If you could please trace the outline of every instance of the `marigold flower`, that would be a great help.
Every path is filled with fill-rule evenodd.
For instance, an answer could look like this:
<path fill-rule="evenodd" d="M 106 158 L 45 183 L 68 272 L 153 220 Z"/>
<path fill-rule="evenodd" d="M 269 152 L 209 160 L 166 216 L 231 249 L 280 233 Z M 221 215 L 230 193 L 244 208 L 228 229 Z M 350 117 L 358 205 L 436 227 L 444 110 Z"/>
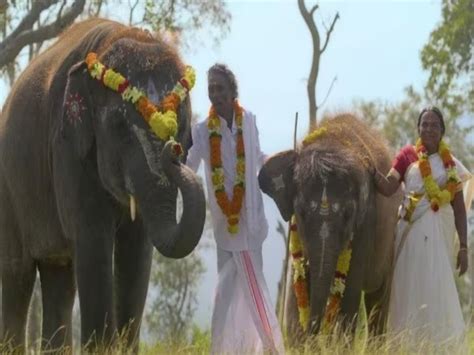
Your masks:
<path fill-rule="evenodd" d="M 172 93 L 163 98 L 163 99 L 160 105 L 161 109 L 164 111 L 170 111 L 168 110 L 176 111 L 178 107 L 180 102 L 180 98 L 174 93 Z"/>
<path fill-rule="evenodd" d="M 237 144 L 236 146 L 237 156 L 241 157 L 242 156 L 245 154 L 244 144 L 243 139 L 241 135 L 240 134 L 237 138 Z"/>
<path fill-rule="evenodd" d="M 166 140 L 175 136 L 177 132 L 177 115 L 176 111 L 181 101 L 183 101 L 187 95 L 189 90 L 194 86 L 195 78 L 195 71 L 189 66 L 185 68 L 185 76 L 177 82 L 171 93 L 164 98 L 161 111 L 148 99 L 144 93 L 137 88 L 130 85 L 126 78 L 98 61 L 96 53 L 91 52 L 86 55 L 85 62 L 89 72 L 92 77 L 101 81 L 107 87 L 121 94 L 123 100 L 133 103 L 137 110 L 150 125 L 153 132 L 162 140 Z M 174 147 L 176 154 L 179 154 L 179 148 Z M 184 83 L 186 88 L 182 87 Z"/>
<path fill-rule="evenodd" d="M 238 225 L 239 224 L 231 225 L 229 224 L 227 229 L 230 234 L 237 234 L 239 230 Z"/>
<path fill-rule="evenodd" d="M 211 168 L 213 172 L 212 178 L 216 199 L 219 206 L 224 215 L 228 216 L 228 229 L 230 233 L 237 233 L 239 220 L 239 215 L 242 207 L 242 203 L 245 192 L 245 160 L 237 158 L 236 166 L 236 178 L 234 184 L 232 200 L 229 200 L 224 189 L 224 181 L 225 177 L 223 172 L 218 174 L 215 170 L 222 167 L 221 146 L 222 137 L 219 132 L 220 124 L 220 120 L 217 115 L 213 106 L 211 106 L 207 123 L 209 134 L 210 158 Z M 237 157 L 244 156 L 244 151 L 242 135 L 242 109 L 238 104 L 236 100 L 234 106 L 237 128 L 240 133 L 237 139 Z M 239 141 L 242 141 L 241 146 L 239 151 Z"/>

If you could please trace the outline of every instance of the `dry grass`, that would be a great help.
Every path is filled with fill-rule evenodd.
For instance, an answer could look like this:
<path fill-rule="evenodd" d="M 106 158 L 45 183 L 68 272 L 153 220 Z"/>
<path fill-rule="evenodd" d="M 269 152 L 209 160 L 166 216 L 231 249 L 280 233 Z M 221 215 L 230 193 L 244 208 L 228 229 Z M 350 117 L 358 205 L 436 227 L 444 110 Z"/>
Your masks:
<path fill-rule="evenodd" d="M 452 341 L 446 344 L 435 345 L 421 339 L 414 344 L 409 342 L 407 334 L 401 334 L 395 337 L 369 337 L 365 327 L 359 325 L 354 337 L 337 331 L 328 335 L 319 335 L 307 340 L 305 344 L 297 348 L 287 349 L 287 354 L 300 355 L 319 354 L 323 355 L 354 354 L 374 355 L 437 354 L 446 354 L 453 355 L 474 353 L 474 328 L 469 330 L 464 340 L 456 342 Z M 181 344 L 174 341 L 162 342 L 152 345 L 141 344 L 139 354 L 148 355 L 161 354 L 165 355 L 176 354 L 210 354 L 210 332 L 202 332 L 194 338 L 191 344 Z M 127 348 L 119 343 L 113 346 L 101 349 L 96 353 L 105 354 L 128 354 Z M 13 349 L 6 344 L 0 344 L 0 354 L 18 354 L 20 349 Z M 69 349 L 60 349 L 53 353 L 71 354 Z M 40 353 L 29 350 L 29 354 Z"/>

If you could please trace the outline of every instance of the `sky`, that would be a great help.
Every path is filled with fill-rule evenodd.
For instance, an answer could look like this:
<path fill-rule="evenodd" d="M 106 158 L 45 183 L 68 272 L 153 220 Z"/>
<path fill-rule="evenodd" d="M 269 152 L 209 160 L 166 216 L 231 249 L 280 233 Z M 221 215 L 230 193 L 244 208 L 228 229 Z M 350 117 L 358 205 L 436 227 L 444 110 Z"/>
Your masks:
<path fill-rule="evenodd" d="M 198 39 L 203 45 L 182 52 L 183 60 L 197 70 L 197 83 L 191 94 L 194 113 L 202 120 L 206 117 L 209 106 L 206 77 L 206 70 L 216 62 L 226 63 L 234 72 L 238 79 L 241 105 L 256 114 L 262 149 L 269 155 L 292 147 L 294 120 L 295 112 L 299 113 L 298 135 L 300 139 L 307 130 L 308 106 L 306 82 L 310 67 L 312 51 L 310 34 L 299 12 L 296 1 L 254 1 L 229 1 L 229 9 L 232 15 L 231 30 L 217 48 L 207 43 L 205 35 Z M 320 75 L 317 87 L 319 102 L 325 97 L 334 77 L 338 78 L 322 110 L 349 110 L 353 101 L 357 99 L 396 102 L 402 99 L 404 88 L 412 84 L 417 90 L 422 88 L 427 76 L 421 67 L 419 53 L 441 16 L 441 1 L 359 1 L 347 0 L 343 1 L 320 1 L 316 16 L 323 37 L 325 32 L 321 24 L 323 19 L 328 27 L 337 11 L 340 15 L 320 64 Z M 284 243 L 275 230 L 279 214 L 272 201 L 265 196 L 265 210 L 270 226 L 270 231 L 263 247 L 264 272 L 272 298 L 275 300 L 284 252 Z M 207 249 L 203 253 L 207 271 L 200 285 L 198 296 L 199 305 L 195 321 L 205 328 L 210 325 L 213 293 L 217 277 L 215 250 Z M 8 92 L 5 86 L 0 86 L 0 104 L 4 100 Z M 306 0 L 309 7 L 316 2 Z"/>

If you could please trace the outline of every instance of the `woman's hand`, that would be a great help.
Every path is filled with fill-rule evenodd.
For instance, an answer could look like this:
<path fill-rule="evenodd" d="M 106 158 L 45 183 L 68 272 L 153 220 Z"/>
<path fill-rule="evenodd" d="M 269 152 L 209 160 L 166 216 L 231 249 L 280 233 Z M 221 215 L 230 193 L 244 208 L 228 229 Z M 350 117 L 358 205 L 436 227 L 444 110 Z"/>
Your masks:
<path fill-rule="evenodd" d="M 459 276 L 461 276 L 467 271 L 468 265 L 468 249 L 465 247 L 461 247 L 458 253 L 457 260 L 457 264 L 456 269 L 459 270 Z"/>

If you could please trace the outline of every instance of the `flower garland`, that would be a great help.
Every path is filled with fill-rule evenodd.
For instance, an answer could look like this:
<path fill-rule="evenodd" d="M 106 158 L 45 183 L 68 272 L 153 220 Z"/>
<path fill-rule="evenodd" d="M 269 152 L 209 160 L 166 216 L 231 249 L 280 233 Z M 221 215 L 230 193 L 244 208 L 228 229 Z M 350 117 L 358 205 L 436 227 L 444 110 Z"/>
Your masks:
<path fill-rule="evenodd" d="M 303 255 L 303 251 L 301 241 L 297 231 L 297 226 L 294 214 L 291 219 L 290 228 L 290 253 L 292 257 L 292 264 L 294 272 L 293 279 L 293 288 L 295 293 L 299 314 L 299 320 L 301 327 L 305 332 L 308 328 L 310 308 L 309 306 L 308 283 L 306 276 L 306 267 L 307 263 Z M 344 294 L 347 275 L 349 270 L 352 253 L 352 242 L 350 241 L 340 254 L 338 258 L 333 284 L 331 286 L 324 317 L 324 327 L 330 326 L 335 319 L 340 309 L 340 305 Z"/>
<path fill-rule="evenodd" d="M 340 306 L 345 289 L 347 275 L 350 267 L 350 263 L 352 254 L 352 241 L 349 242 L 346 248 L 344 248 L 338 258 L 334 280 L 330 290 L 330 294 L 326 310 L 325 317 L 325 321 L 326 325 L 331 324 L 337 315 L 340 309 Z"/>
<path fill-rule="evenodd" d="M 221 145 L 222 137 L 220 133 L 220 120 L 213 106 L 211 106 L 207 125 L 209 131 L 210 153 L 210 159 L 212 178 L 212 182 L 214 187 L 216 200 L 223 213 L 227 218 L 229 233 L 234 234 L 238 233 L 238 226 L 243 199 L 245 191 L 245 152 L 242 127 L 243 121 L 243 110 L 236 99 L 234 105 L 235 119 L 237 127 L 237 139 L 236 152 L 237 158 L 235 184 L 234 182 L 232 201 L 227 196 L 224 184 L 224 172 L 221 157 Z"/>
<path fill-rule="evenodd" d="M 97 53 L 91 52 L 87 54 L 85 61 L 89 72 L 92 77 L 100 81 L 107 87 L 121 94 L 123 100 L 133 103 L 138 111 L 149 125 L 154 133 L 163 141 L 167 141 L 175 137 L 178 129 L 178 125 L 177 110 L 180 104 L 186 97 L 195 84 L 195 73 L 192 67 L 186 66 L 184 77 L 180 79 L 170 93 L 162 100 L 161 104 L 157 107 L 148 99 L 144 92 L 136 87 L 131 85 L 127 79 L 120 74 L 102 64 L 97 58 Z"/>
<path fill-rule="evenodd" d="M 422 143 L 421 139 L 419 138 L 416 143 L 415 147 L 419 160 L 419 167 L 421 175 L 422 176 L 425 190 L 431 204 L 431 209 L 436 212 L 440 206 L 448 203 L 454 199 L 460 180 L 455 167 L 455 163 L 453 159 L 447 144 L 442 139 L 439 144 L 438 152 L 442 160 L 447 173 L 447 180 L 446 189 L 441 190 L 433 177 L 426 147 Z"/>
<path fill-rule="evenodd" d="M 293 288 L 295 293 L 299 314 L 299 320 L 301 327 L 305 332 L 308 328 L 310 308 L 309 306 L 308 283 L 306 276 L 306 268 L 307 262 L 304 257 L 301 241 L 297 231 L 296 217 L 293 214 L 290 224 L 290 242 L 289 246 L 292 259 L 292 265 L 294 270 L 293 283 Z M 336 317 L 340 309 L 340 304 L 344 294 L 347 275 L 349 270 L 352 253 L 352 242 L 350 241 L 347 246 L 343 249 L 338 258 L 336 268 L 333 284 L 331 286 L 325 313 L 323 326 L 328 327 Z M 303 141 L 303 146 L 307 146 L 326 133 L 328 128 L 322 126 L 306 136 Z"/>
<path fill-rule="evenodd" d="M 299 315 L 299 321 L 303 330 L 306 331 L 309 323 L 309 314 L 310 310 L 309 306 L 308 285 L 306 278 L 306 261 L 303 255 L 302 245 L 297 230 L 296 218 L 293 214 L 290 224 L 290 238 L 289 247 L 292 258 L 292 264 L 294 272 L 293 279 L 293 288 L 295 293 Z"/>

